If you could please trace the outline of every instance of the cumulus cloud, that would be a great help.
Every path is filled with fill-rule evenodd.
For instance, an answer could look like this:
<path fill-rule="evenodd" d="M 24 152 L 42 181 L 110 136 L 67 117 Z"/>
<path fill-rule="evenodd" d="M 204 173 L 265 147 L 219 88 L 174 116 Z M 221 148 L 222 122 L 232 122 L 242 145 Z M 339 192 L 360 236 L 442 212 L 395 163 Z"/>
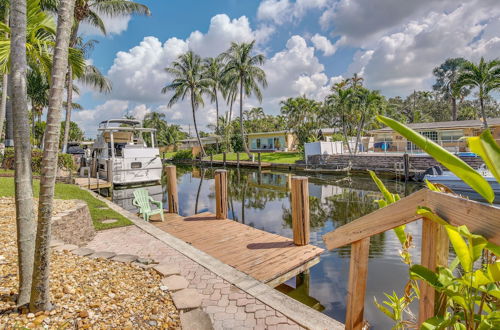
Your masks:
<path fill-rule="evenodd" d="M 72 116 L 72 120 L 74 121 L 85 131 L 86 135 L 91 137 L 96 135 L 97 131 L 96 129 L 98 124 L 102 121 L 109 119 L 118 118 L 122 118 L 127 111 L 129 107 L 129 102 L 121 100 L 108 100 L 102 104 L 97 106 L 93 109 L 89 109 L 78 111 L 74 111 Z"/>
<path fill-rule="evenodd" d="M 127 30 L 129 21 L 130 21 L 131 17 L 130 15 L 118 16 L 112 17 L 106 14 L 99 14 L 103 21 L 106 28 L 107 35 L 119 35 L 123 32 Z M 83 22 L 78 32 L 86 36 L 103 36 L 102 32 L 96 27 L 85 22 Z"/>
<path fill-rule="evenodd" d="M 495 58 L 500 51 L 500 39 L 497 31 L 492 33 L 492 28 L 499 25 L 500 15 L 500 7 L 484 7 L 478 6 L 479 0 L 462 4 L 450 12 L 436 12 L 432 11 L 418 19 L 408 22 L 398 31 L 381 37 L 371 49 L 360 50 L 355 56 L 354 60 L 349 69 L 350 72 L 363 72 L 367 85 L 373 88 L 381 89 L 388 95 L 405 94 L 415 89 L 429 88 L 432 77 L 432 69 L 450 57 L 462 57 L 475 60 L 482 56 Z"/>
<path fill-rule="evenodd" d="M 294 2 L 287 0 L 265 0 L 260 3 L 257 12 L 257 19 L 264 21 L 270 21 L 278 25 L 284 24 L 284 23 L 302 19 L 309 10 L 325 8 L 332 0 L 297 0 Z"/>
<path fill-rule="evenodd" d="M 334 44 L 327 38 L 317 33 L 311 39 L 312 42 L 315 48 L 321 51 L 322 51 L 324 56 L 330 56 L 334 54 L 336 52 L 338 44 Z M 340 40 L 338 41 L 342 40 L 344 39 L 338 39 Z"/>

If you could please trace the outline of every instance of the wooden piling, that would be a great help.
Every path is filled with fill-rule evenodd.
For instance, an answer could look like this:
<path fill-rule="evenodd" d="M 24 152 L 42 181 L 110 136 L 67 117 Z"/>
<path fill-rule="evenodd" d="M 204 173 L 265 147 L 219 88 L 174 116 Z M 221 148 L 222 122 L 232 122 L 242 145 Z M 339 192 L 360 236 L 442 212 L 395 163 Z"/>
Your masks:
<path fill-rule="evenodd" d="M 223 152 L 223 166 L 226 167 L 226 152 Z"/>
<path fill-rule="evenodd" d="M 213 154 L 210 154 L 210 165 L 212 168 L 213 164 Z"/>
<path fill-rule="evenodd" d="M 405 183 L 408 182 L 410 174 L 410 167 L 409 156 L 406 152 L 403 156 L 403 164 L 405 180 Z"/>
<path fill-rule="evenodd" d="M 259 172 L 261 169 L 261 154 L 259 151 L 258 156 L 258 162 Z"/>
<path fill-rule="evenodd" d="M 179 210 L 178 209 L 178 196 L 177 187 L 176 170 L 176 166 L 172 165 L 169 165 L 164 168 L 167 179 L 167 192 L 168 208 L 168 212 L 177 214 Z"/>
<path fill-rule="evenodd" d="M 108 159 L 106 163 L 107 167 L 107 181 L 111 183 L 113 182 L 113 159 Z"/>
<path fill-rule="evenodd" d="M 227 170 L 215 170 L 215 179 L 216 201 L 216 219 L 227 219 L 228 213 L 228 206 L 227 183 Z"/>
<path fill-rule="evenodd" d="M 296 176 L 291 179 L 292 183 L 291 190 L 291 200 L 292 218 L 293 236 L 294 244 L 299 246 L 308 244 L 310 237 L 309 203 L 308 182 L 308 177 L 300 177 Z"/>
<path fill-rule="evenodd" d="M 240 153 L 238 152 L 236 153 L 237 159 L 237 167 L 241 166 L 240 165 Z"/>

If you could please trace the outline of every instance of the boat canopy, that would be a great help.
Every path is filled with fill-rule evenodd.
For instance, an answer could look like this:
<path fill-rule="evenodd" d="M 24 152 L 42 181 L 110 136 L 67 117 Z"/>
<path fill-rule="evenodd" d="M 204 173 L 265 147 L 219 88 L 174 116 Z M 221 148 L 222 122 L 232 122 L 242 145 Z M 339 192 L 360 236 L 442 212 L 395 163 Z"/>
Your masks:
<path fill-rule="evenodd" d="M 124 119 L 113 119 L 102 121 L 99 125 L 98 131 L 129 131 L 150 132 L 154 132 L 157 130 L 153 128 L 146 128 L 142 127 L 142 122 L 138 120 L 127 119 L 123 118 Z"/>

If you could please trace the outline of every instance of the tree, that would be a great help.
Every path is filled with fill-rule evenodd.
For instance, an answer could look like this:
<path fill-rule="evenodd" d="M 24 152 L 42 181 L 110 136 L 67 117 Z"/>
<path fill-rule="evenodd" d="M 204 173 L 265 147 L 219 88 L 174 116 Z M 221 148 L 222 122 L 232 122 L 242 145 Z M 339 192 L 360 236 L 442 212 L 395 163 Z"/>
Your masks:
<path fill-rule="evenodd" d="M 112 89 L 111 81 L 104 76 L 97 67 L 86 63 L 83 73 L 78 78 L 79 82 L 89 87 L 102 93 L 109 93 Z M 72 76 L 73 71 L 70 65 L 68 66 L 67 83 L 67 93 L 66 108 L 65 125 L 64 136 L 62 146 L 62 151 L 66 152 L 68 142 L 68 138 L 67 132 L 70 132 L 69 128 L 71 121 L 71 112 L 74 107 L 68 107 L 68 104 L 73 104 L 72 100 L 74 88 L 72 79 L 76 78 Z M 84 42 L 82 38 L 77 38 L 76 42 L 70 45 L 81 51 L 83 55 L 87 58 L 97 42 L 96 40 L 91 40 Z"/>
<path fill-rule="evenodd" d="M 252 55 L 252 51 L 255 44 L 255 40 L 250 43 L 232 43 L 230 48 L 225 52 L 222 55 L 226 63 L 224 74 L 227 75 L 227 83 L 229 90 L 236 90 L 237 85 L 239 89 L 240 109 L 240 131 L 244 149 L 250 159 L 251 155 L 246 142 L 243 121 L 243 93 L 247 96 L 254 94 L 261 103 L 263 94 L 258 86 L 267 87 L 266 73 L 259 66 L 263 65 L 265 61 L 265 56 L 261 54 Z"/>
<path fill-rule="evenodd" d="M 140 14 L 149 16 L 151 13 L 147 6 L 128 0 L 76 0 L 74 11 L 74 22 L 71 33 L 70 42 L 70 47 L 76 47 L 78 43 L 78 32 L 80 24 L 84 22 L 99 29 L 105 36 L 107 33 L 106 28 L 102 18 L 98 15 L 105 14 L 111 17 L 121 16 L 133 14 Z M 66 86 L 67 92 L 67 104 L 72 104 L 73 78 L 80 76 L 72 72 L 71 67 L 68 67 Z M 96 83 L 95 79 L 83 79 L 82 83 L 90 83 L 89 86 L 96 89 L 101 92 L 108 92 L 112 89 L 110 83 L 102 84 Z M 88 69 L 85 74 L 90 74 L 94 73 L 94 78 L 99 77 L 98 81 L 103 81 L 102 76 L 97 68 L 92 66 L 89 73 Z M 69 127 L 71 119 L 71 108 L 66 107 L 66 128 Z M 67 146 L 67 137 L 65 136 L 63 147 Z"/>
<path fill-rule="evenodd" d="M 175 92 L 169 101 L 168 107 L 172 107 L 177 102 L 184 99 L 189 94 L 192 111 L 193 121 L 197 139 L 200 147 L 202 157 L 205 157 L 205 151 L 201 142 L 196 120 L 196 111 L 199 107 L 204 105 L 203 96 L 204 94 L 211 95 L 211 81 L 203 76 L 204 72 L 201 59 L 199 55 L 195 54 L 191 51 L 179 56 L 177 60 L 172 63 L 170 67 L 165 68 L 166 72 L 174 77 L 173 81 L 162 89 L 162 94 L 171 91 Z"/>
<path fill-rule="evenodd" d="M 147 113 L 143 121 L 143 126 L 147 128 L 155 128 L 156 132 L 157 139 L 159 144 L 165 145 L 161 138 L 166 130 L 168 125 L 165 119 L 165 114 L 152 111 L 154 112 Z M 144 138 L 147 142 L 151 139 L 149 133 L 145 134 Z"/>
<path fill-rule="evenodd" d="M 30 310 L 48 310 L 51 306 L 50 302 L 49 279 L 51 222 L 55 182 L 57 171 L 58 152 L 60 132 L 61 109 L 63 102 L 63 97 L 66 71 L 68 67 L 68 55 L 75 0 L 59 0 L 58 21 L 56 39 L 54 50 L 48 111 L 41 170 L 38 215 L 33 277 L 30 305 Z"/>
<path fill-rule="evenodd" d="M 69 135 L 69 141 L 76 141 L 74 142 L 82 141 L 84 138 L 84 133 L 82 129 L 78 126 L 78 124 L 72 121 L 70 125 Z M 65 133 L 65 121 L 61 121 L 61 132 L 59 141 L 61 145 L 62 144 Z"/>
<path fill-rule="evenodd" d="M 296 135 L 299 143 L 299 147 L 303 147 L 305 143 L 315 141 L 318 139 L 318 133 L 321 127 L 320 116 L 321 103 L 314 100 L 308 99 L 304 96 L 294 98 L 290 98 L 280 103 L 281 107 L 281 113 L 286 119 L 287 125 L 287 129 Z"/>
<path fill-rule="evenodd" d="M 340 123 L 342 130 L 342 134 L 344 138 L 344 141 L 347 145 L 349 153 L 352 153 L 351 147 L 349 141 L 349 137 L 352 133 L 351 124 L 352 126 L 353 122 L 349 117 L 351 113 L 352 103 L 351 99 L 353 92 L 352 88 L 347 88 L 347 84 L 344 80 L 343 82 L 336 84 L 332 87 L 333 94 L 327 96 L 325 103 L 327 104 L 328 108 L 332 111 L 331 116 L 339 118 Z"/>
<path fill-rule="evenodd" d="M 465 87 L 476 88 L 478 89 L 478 96 L 480 104 L 481 115 L 483 122 L 484 129 L 488 128 L 487 118 L 485 112 L 484 101 L 490 92 L 500 88 L 500 60 L 485 61 L 482 57 L 477 65 L 467 60 L 462 66 L 462 70 L 457 79 L 457 88 Z"/>
<path fill-rule="evenodd" d="M 18 305 L 23 305 L 29 302 L 33 268 L 33 260 L 35 244 L 35 228 L 33 205 L 30 130 L 27 103 L 26 77 L 27 67 L 26 47 L 27 9 L 26 0 L 17 0 L 12 2 L 12 10 L 11 19 L 12 25 L 10 45 L 11 72 L 10 79 L 12 90 L 12 109 L 15 147 L 15 182 L 16 216 L 18 251 L 19 285 Z"/>
<path fill-rule="evenodd" d="M 0 140 L 1 140 L 3 133 L 4 124 L 6 116 L 7 99 L 8 91 L 7 93 L 8 85 L 8 73 L 4 72 L 2 75 L 2 94 L 0 104 Z M 7 25 L 9 24 L 9 2 L 3 1 L 0 6 L 1 11 L 4 24 Z M 8 33 L 4 33 L 4 38 L 8 40 L 9 36 Z"/>
<path fill-rule="evenodd" d="M 354 154 L 356 154 L 358 150 L 358 146 L 360 141 L 361 135 L 364 130 L 365 126 L 368 123 L 366 122 L 374 119 L 376 115 L 380 113 L 380 108 L 382 97 L 378 91 L 370 90 L 362 87 L 354 88 L 354 95 L 353 93 L 354 103 L 354 107 L 357 111 L 356 118 L 357 123 L 356 136 L 356 140 L 354 150 Z"/>
<path fill-rule="evenodd" d="M 204 73 L 205 77 L 209 79 L 212 90 L 211 97 L 211 101 L 215 102 L 216 108 L 216 118 L 219 118 L 219 109 L 218 94 L 221 89 L 224 89 L 224 79 L 222 62 L 222 58 L 223 57 L 219 56 L 214 58 L 212 57 L 206 58 L 204 61 L 205 71 Z M 216 120 L 216 131 L 220 130 L 219 129 L 219 124 Z"/>
<path fill-rule="evenodd" d="M 180 140 L 188 138 L 187 137 L 187 133 L 186 133 L 182 131 L 180 126 L 179 125 L 171 124 L 172 125 L 168 125 L 161 138 L 162 141 L 164 141 L 165 145 L 176 145 Z"/>
<path fill-rule="evenodd" d="M 457 120 L 458 113 L 457 106 L 457 100 L 460 99 L 467 95 L 468 90 L 464 87 L 460 88 L 457 84 L 457 79 L 460 73 L 462 67 L 466 60 L 462 58 L 450 58 L 433 70 L 433 73 L 436 78 L 436 82 L 433 86 L 433 90 L 439 92 L 443 98 L 451 103 L 451 116 L 453 121 Z"/>

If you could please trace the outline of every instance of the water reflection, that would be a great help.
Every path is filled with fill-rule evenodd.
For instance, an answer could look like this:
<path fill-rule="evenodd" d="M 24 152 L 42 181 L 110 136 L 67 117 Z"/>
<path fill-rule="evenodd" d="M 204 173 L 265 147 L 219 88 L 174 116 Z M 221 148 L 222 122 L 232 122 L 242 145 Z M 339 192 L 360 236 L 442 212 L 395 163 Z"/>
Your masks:
<path fill-rule="evenodd" d="M 369 176 L 356 176 L 348 177 L 336 175 L 269 171 L 262 171 L 232 168 L 228 170 L 228 186 L 229 218 L 265 231 L 292 238 L 290 203 L 290 184 L 292 175 L 307 175 L 309 179 L 311 235 L 311 244 L 324 247 L 322 236 L 338 227 L 373 211 L 377 208 L 375 200 L 382 197 Z M 278 289 L 342 322 L 345 317 L 345 301 L 349 264 L 350 247 L 346 247 L 326 252 L 321 256 L 321 262 L 316 265 L 302 278 L 290 280 Z M 407 269 L 399 260 L 399 242 L 393 232 L 388 232 L 372 237 L 370 248 L 369 275 L 365 307 L 366 317 L 376 329 L 387 329 L 392 324 L 373 305 L 373 296 L 380 300 L 384 299 L 383 292 L 401 291 L 406 283 L 407 277 Z M 215 168 L 179 167 L 177 169 L 177 177 L 179 197 L 179 213 L 184 216 L 207 211 L 215 212 L 214 174 Z M 383 180 L 388 188 L 403 195 L 419 188 L 416 184 L 403 185 L 399 182 Z M 407 226 L 414 236 L 416 246 L 419 246 L 420 226 L 417 222 Z M 419 252 L 415 251 L 415 260 L 419 259 Z M 154 199 L 161 199 L 156 193 Z M 165 199 L 164 208 L 168 207 Z"/>

